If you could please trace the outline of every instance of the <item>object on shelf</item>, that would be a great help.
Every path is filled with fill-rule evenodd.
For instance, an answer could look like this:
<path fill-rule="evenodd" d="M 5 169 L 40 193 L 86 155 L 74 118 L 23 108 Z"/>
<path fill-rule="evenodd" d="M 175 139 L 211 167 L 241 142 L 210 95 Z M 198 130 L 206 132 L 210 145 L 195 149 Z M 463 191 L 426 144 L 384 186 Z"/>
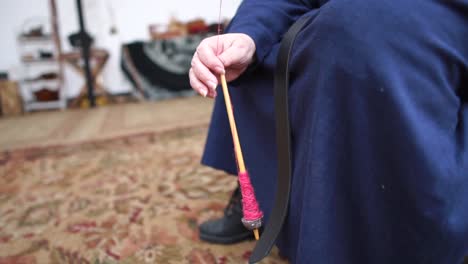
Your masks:
<path fill-rule="evenodd" d="M 27 30 L 21 34 L 22 37 L 26 38 L 30 38 L 43 37 L 47 35 L 43 32 L 43 26 L 41 25 L 37 26 L 35 26 Z"/>
<path fill-rule="evenodd" d="M 222 34 L 223 31 L 224 33 L 225 26 L 229 24 L 229 20 L 226 20 L 220 25 L 220 29 L 218 23 L 215 23 L 208 25 L 208 33 L 217 34 L 218 34 L 218 30 L 219 28 Z"/>
<path fill-rule="evenodd" d="M 58 78 L 59 77 L 57 73 L 53 72 L 47 72 L 49 73 L 44 73 L 34 79 L 38 80 L 53 80 Z"/>
<path fill-rule="evenodd" d="M 48 59 L 53 58 L 54 55 L 53 52 L 49 51 L 41 50 L 39 50 L 39 58 L 41 58 Z"/>
<path fill-rule="evenodd" d="M 188 34 L 194 34 L 207 33 L 209 29 L 209 28 L 203 19 L 195 19 L 197 20 L 189 21 L 186 25 Z"/>
<path fill-rule="evenodd" d="M 188 34 L 188 32 L 186 24 L 180 21 L 173 17 L 172 16 L 168 24 L 166 25 L 157 24 L 149 26 L 149 31 L 151 39 L 155 40 L 158 39 L 169 39 L 177 37 L 184 36 Z"/>
<path fill-rule="evenodd" d="M 8 72 L 5 72 L 1 71 L 0 74 L 0 81 L 4 81 L 9 79 L 9 77 Z"/>
<path fill-rule="evenodd" d="M 149 33 L 152 40 L 170 39 L 189 35 L 206 34 L 216 34 L 218 30 L 218 24 L 216 23 L 208 25 L 203 19 L 195 19 L 184 23 L 172 17 L 168 25 L 154 24 L 149 26 Z M 221 29 L 224 30 L 224 27 L 230 22 L 226 18 L 221 25 Z"/>
<path fill-rule="evenodd" d="M 36 58 L 33 54 L 27 53 L 29 54 L 24 54 L 21 56 L 21 60 L 27 62 L 35 60 Z"/>
<path fill-rule="evenodd" d="M 35 62 L 45 62 L 56 61 L 57 59 L 52 52 L 48 51 L 38 51 L 37 54 L 29 53 L 24 54 L 21 56 L 21 60 L 24 62 L 28 63 Z"/>
<path fill-rule="evenodd" d="M 22 104 L 22 100 L 19 92 L 18 85 L 16 82 L 4 80 L 0 80 L 0 106 L 1 112 L 3 116 L 13 116 L 21 114 L 23 108 Z"/>
<path fill-rule="evenodd" d="M 155 40 L 160 39 L 168 39 L 181 36 L 182 34 L 181 32 L 175 31 L 163 31 L 161 30 L 162 26 L 160 25 L 150 25 L 149 28 L 150 35 L 151 39 Z"/>
<path fill-rule="evenodd" d="M 29 41 L 33 41 L 52 40 L 52 35 L 50 32 L 50 28 L 46 27 L 47 22 L 47 18 L 37 17 L 31 17 L 23 22 L 22 28 L 19 34 L 19 40 L 25 42 Z"/>
<path fill-rule="evenodd" d="M 45 87 L 33 93 L 37 101 L 41 102 L 58 101 L 59 99 L 59 92 L 57 88 L 57 90 L 53 90 L 47 87 Z"/>

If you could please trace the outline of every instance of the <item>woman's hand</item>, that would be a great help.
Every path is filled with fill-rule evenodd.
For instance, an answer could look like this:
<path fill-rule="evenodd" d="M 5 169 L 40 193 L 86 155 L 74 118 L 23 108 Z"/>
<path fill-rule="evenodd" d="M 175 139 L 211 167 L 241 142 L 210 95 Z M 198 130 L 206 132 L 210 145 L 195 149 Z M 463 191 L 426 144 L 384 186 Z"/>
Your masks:
<path fill-rule="evenodd" d="M 193 89 L 203 96 L 207 96 L 212 98 L 216 96 L 216 88 L 219 82 L 219 74 L 225 74 L 227 81 L 232 81 L 239 77 L 253 61 L 253 57 L 256 49 L 254 41 L 247 34 L 233 33 L 205 38 L 198 47 L 193 57 L 189 73 L 190 83 Z"/>

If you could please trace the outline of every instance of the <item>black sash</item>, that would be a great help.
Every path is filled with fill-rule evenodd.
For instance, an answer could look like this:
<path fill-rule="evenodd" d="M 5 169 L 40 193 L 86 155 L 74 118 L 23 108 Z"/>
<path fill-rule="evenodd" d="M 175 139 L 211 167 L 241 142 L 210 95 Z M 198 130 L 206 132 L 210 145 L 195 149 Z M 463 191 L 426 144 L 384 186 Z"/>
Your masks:
<path fill-rule="evenodd" d="M 274 207 L 264 231 L 253 252 L 248 263 L 256 263 L 260 261 L 269 254 L 281 230 L 288 211 L 291 183 L 291 157 L 289 117 L 288 100 L 289 72 L 289 60 L 294 42 L 297 35 L 306 23 L 310 20 L 311 16 L 304 16 L 295 22 L 282 39 L 279 52 L 275 71 L 274 88 L 275 105 L 276 129 L 277 155 L 278 159 L 278 172 L 277 187 Z"/>

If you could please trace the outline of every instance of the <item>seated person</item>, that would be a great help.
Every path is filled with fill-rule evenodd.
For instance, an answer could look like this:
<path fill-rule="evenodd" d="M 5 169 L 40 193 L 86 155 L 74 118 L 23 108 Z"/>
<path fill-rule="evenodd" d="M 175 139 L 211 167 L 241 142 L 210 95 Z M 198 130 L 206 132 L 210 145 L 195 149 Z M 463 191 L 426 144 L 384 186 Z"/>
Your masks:
<path fill-rule="evenodd" d="M 290 81 L 289 96 L 293 165 L 292 185 L 288 216 L 277 243 L 281 253 L 293 263 L 361 264 L 366 263 L 461 263 L 468 250 L 468 1 L 404 0 L 275 0 L 243 0 L 226 34 L 204 40 L 193 57 L 190 79 L 192 87 L 203 96 L 217 97 L 203 159 L 203 164 L 237 175 L 230 132 L 222 92 L 216 90 L 219 74 L 225 73 L 228 80 L 244 155 L 258 199 L 267 219 L 272 209 L 276 179 L 276 155 L 273 101 L 273 76 L 279 44 L 286 31 L 300 17 L 308 15 L 311 19 L 296 38 L 290 62 Z M 245 238 L 238 225 L 225 226 L 227 214 L 217 225 L 202 226 L 201 233 L 232 239 L 212 242 L 228 242 Z"/>

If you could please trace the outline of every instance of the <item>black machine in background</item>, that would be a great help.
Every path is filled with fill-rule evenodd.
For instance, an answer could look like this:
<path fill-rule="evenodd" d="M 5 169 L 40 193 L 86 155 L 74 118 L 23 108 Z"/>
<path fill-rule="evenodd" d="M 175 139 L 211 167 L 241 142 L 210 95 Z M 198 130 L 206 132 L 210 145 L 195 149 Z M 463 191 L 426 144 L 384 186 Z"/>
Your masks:
<path fill-rule="evenodd" d="M 83 57 L 86 81 L 87 85 L 88 98 L 91 107 L 96 107 L 96 102 L 94 92 L 94 81 L 91 73 L 90 62 L 90 50 L 92 39 L 86 31 L 82 5 L 82 0 L 76 0 L 77 12 L 78 12 L 79 22 L 80 28 L 77 34 L 78 37 L 69 37 L 72 38 L 81 45 L 82 59 Z"/>

